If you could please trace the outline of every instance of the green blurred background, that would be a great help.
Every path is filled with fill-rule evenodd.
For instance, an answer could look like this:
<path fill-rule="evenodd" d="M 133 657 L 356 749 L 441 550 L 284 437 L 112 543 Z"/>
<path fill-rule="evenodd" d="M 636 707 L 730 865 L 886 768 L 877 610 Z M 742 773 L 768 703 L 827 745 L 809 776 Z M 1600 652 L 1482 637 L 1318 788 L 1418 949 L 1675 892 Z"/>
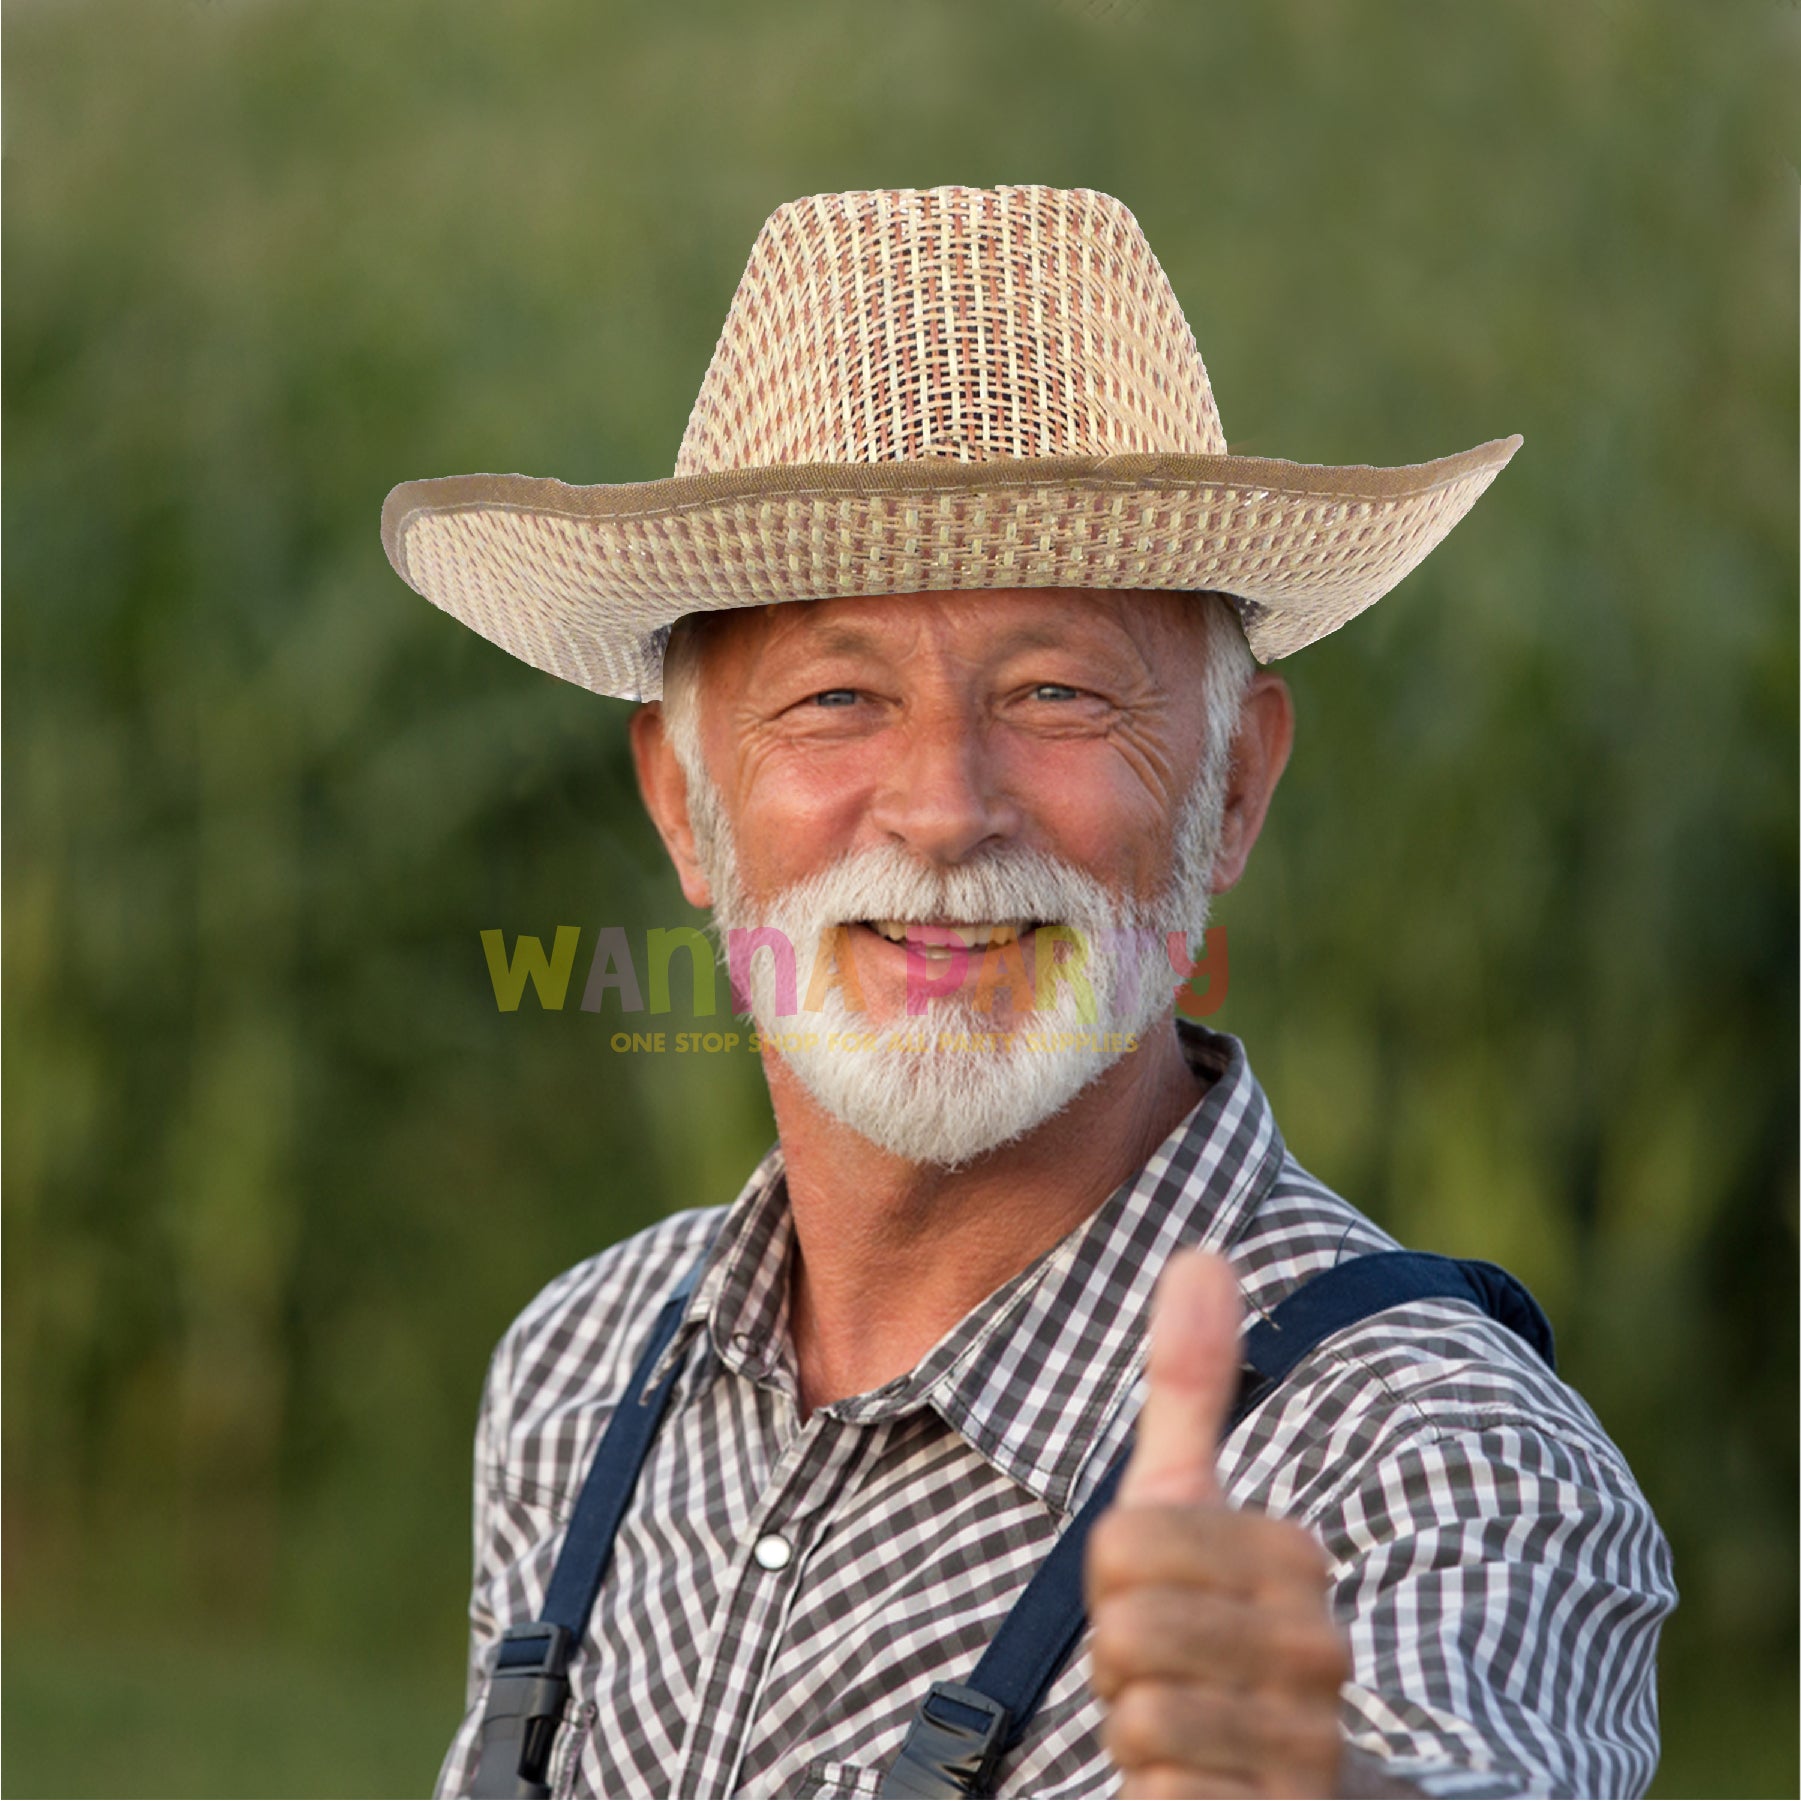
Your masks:
<path fill-rule="evenodd" d="M 577 990 L 596 928 L 688 922 L 629 782 L 625 711 L 508 660 L 404 589 L 382 559 L 376 515 L 395 480 L 480 469 L 612 482 L 665 474 L 756 227 L 782 199 L 833 188 L 1026 181 L 1105 188 L 1135 208 L 1197 327 L 1234 449 L 1318 462 L 1412 461 L 1520 430 L 1526 449 L 1447 547 L 1371 616 L 1293 662 L 1301 743 L 1246 884 L 1226 902 L 1233 984 L 1219 1023 L 1242 1034 L 1301 1160 L 1415 1243 L 1510 1263 L 1548 1304 L 1573 1378 L 1627 1451 L 1672 1538 L 1684 1601 L 1664 1640 L 1665 1794 L 1796 1794 L 1796 47 L 1795 6 L 1065 3 L 363 4 L 334 0 L 109 5 L 13 0 L 5 16 L 5 1765 L 11 1794 L 423 1793 L 460 1709 L 469 1435 L 487 1349 L 552 1273 L 675 1206 L 729 1199 L 770 1127 L 748 1060 L 613 1055 L 611 1014 L 496 1010 L 477 934 L 583 927 Z"/>

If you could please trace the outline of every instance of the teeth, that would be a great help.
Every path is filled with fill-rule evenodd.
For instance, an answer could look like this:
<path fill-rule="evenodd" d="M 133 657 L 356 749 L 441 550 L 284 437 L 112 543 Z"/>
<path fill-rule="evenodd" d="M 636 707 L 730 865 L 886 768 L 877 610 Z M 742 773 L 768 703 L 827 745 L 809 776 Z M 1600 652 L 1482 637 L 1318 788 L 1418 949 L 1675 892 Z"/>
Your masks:
<path fill-rule="evenodd" d="M 931 931 L 936 934 L 953 933 L 967 950 L 1015 942 L 1024 928 L 1023 921 L 970 925 L 948 922 L 929 922 Z M 949 956 L 951 947 L 940 937 L 935 943 L 922 934 L 927 922 L 910 922 L 887 919 L 870 922 L 878 933 L 893 942 L 906 944 L 912 934 L 913 949 L 928 955 Z"/>

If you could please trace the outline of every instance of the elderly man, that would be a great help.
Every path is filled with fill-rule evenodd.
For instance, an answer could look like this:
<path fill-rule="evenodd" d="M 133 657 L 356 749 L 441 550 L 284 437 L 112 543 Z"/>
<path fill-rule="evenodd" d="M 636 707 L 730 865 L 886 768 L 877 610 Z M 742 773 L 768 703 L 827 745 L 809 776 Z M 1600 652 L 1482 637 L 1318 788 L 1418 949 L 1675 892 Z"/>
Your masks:
<path fill-rule="evenodd" d="M 642 1795 L 1636 1793 L 1655 1765 L 1654 1639 L 1672 1600 L 1665 1545 L 1616 1448 L 1552 1368 L 1543 1316 L 1500 1271 L 1407 1254 L 1290 1158 L 1238 1043 L 1176 1019 L 1169 963 L 1244 869 L 1291 746 L 1286 686 L 1257 666 L 1330 632 L 1383 594 L 1439 541 L 1513 454 L 1515 439 L 1410 469 L 1324 469 L 1228 456 L 1202 361 L 1165 278 L 1126 209 L 1101 194 L 1022 188 L 822 196 L 779 209 L 757 241 L 669 481 L 586 489 L 510 476 L 406 483 L 390 497 L 383 530 L 395 568 L 423 594 L 529 662 L 603 693 L 644 699 L 631 733 L 643 795 L 692 902 L 763 946 L 745 973 L 780 1139 L 731 1208 L 686 1212 L 560 1277 L 523 1313 L 494 1356 L 479 1431 L 470 1713 L 443 1769 L 444 1793 Z M 807 992 L 784 994 L 784 949 Z"/>

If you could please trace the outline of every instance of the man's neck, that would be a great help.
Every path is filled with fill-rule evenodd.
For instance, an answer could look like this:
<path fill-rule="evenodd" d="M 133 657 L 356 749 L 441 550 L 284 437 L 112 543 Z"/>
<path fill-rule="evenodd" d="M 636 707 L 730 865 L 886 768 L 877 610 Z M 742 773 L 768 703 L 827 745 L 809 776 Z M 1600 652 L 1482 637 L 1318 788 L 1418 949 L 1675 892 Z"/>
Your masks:
<path fill-rule="evenodd" d="M 772 1054 L 765 1063 L 784 1153 L 795 1237 L 790 1319 L 804 1414 L 837 1399 L 870 1391 L 904 1374 L 979 1303 L 1071 1232 L 1139 1169 L 1206 1091 L 1207 1083 L 1189 1068 L 1173 1027 L 1166 1027 L 1110 1067 L 1063 1110 L 1030 1133 L 958 1169 L 912 1164 L 882 1150 L 826 1114 Z"/>

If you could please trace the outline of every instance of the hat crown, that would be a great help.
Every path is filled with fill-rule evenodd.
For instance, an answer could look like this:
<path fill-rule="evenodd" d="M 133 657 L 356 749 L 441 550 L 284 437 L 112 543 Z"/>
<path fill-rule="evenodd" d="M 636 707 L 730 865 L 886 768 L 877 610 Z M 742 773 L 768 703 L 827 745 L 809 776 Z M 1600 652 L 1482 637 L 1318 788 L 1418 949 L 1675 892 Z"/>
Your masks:
<path fill-rule="evenodd" d="M 1128 208 L 1093 190 L 947 188 L 822 195 L 784 205 L 771 215 L 755 243 L 684 435 L 675 470 L 677 477 L 782 464 L 867 464 L 1153 453 L 1224 454 L 1227 448 L 1205 368 L 1173 289 Z"/>

